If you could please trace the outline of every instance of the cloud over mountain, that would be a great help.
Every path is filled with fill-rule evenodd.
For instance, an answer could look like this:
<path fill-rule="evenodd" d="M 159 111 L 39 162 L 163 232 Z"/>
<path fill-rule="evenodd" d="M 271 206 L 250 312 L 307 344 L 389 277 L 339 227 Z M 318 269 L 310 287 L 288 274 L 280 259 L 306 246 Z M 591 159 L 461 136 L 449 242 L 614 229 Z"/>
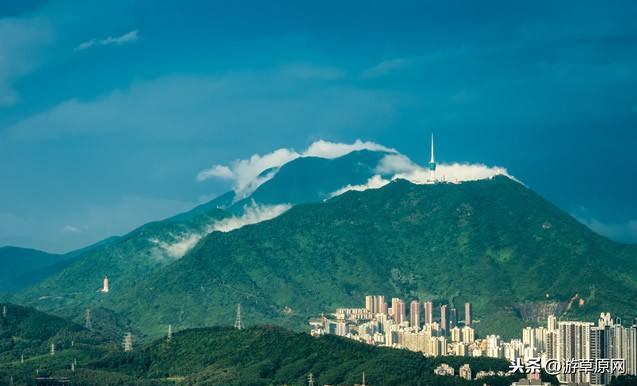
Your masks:
<path fill-rule="evenodd" d="M 197 181 L 203 181 L 212 178 L 216 178 L 232 181 L 237 199 L 245 198 L 255 191 L 259 186 L 273 177 L 276 173 L 277 168 L 300 157 L 317 157 L 331 159 L 340 157 L 353 151 L 364 150 L 381 151 L 391 153 L 398 153 L 394 150 L 375 143 L 358 139 L 350 144 L 330 142 L 323 140 L 314 141 L 305 151 L 298 152 L 293 149 L 281 148 L 264 155 L 254 154 L 248 159 L 240 159 L 233 161 L 228 165 L 214 165 L 210 168 L 200 171 L 197 176 Z M 267 173 L 262 174 L 269 169 L 274 169 Z"/>
<path fill-rule="evenodd" d="M 414 163 L 411 159 L 395 150 L 376 143 L 358 139 L 350 144 L 338 143 L 321 140 L 315 141 L 304 151 L 298 152 L 293 149 L 281 148 L 264 155 L 255 154 L 247 159 L 238 159 L 227 165 L 217 164 L 198 173 L 197 180 L 202 181 L 213 178 L 231 181 L 235 195 L 235 201 L 248 197 L 261 185 L 274 177 L 280 167 L 300 157 L 316 157 L 330 159 L 338 158 L 354 151 L 366 150 L 383 152 L 387 153 L 374 168 L 374 173 L 365 184 L 348 184 L 331 193 L 328 197 L 333 197 L 350 190 L 363 191 L 361 190 L 380 188 L 395 179 L 405 179 L 417 184 L 430 183 L 430 171 L 425 167 Z M 436 178 L 441 181 L 456 183 L 467 181 L 490 178 L 497 175 L 504 175 L 514 179 L 505 168 L 496 166 L 492 167 L 482 164 L 453 163 L 449 164 L 438 164 L 436 172 Z"/>
<path fill-rule="evenodd" d="M 504 167 L 494 166 L 493 168 L 483 164 L 477 164 L 459 163 L 455 162 L 450 164 L 442 163 L 437 165 L 436 172 L 436 178 L 441 181 L 452 182 L 459 182 L 491 178 L 496 175 L 504 175 L 513 178 Z M 427 183 L 431 172 L 426 167 L 416 164 L 404 155 L 400 154 L 386 156 L 382 159 L 377 168 L 377 172 L 383 174 L 393 174 L 393 178 L 401 178 L 406 179 L 414 183 Z"/>
<path fill-rule="evenodd" d="M 258 205 L 253 203 L 245 206 L 243 214 L 218 220 L 209 225 L 204 232 L 194 233 L 178 236 L 176 240 L 171 242 L 152 239 L 151 242 L 155 243 L 159 248 L 162 251 L 172 258 L 181 258 L 204 237 L 208 234 L 216 231 L 225 232 L 229 232 L 247 225 L 254 224 L 275 218 L 289 209 L 292 206 L 288 204 L 270 205 Z"/>

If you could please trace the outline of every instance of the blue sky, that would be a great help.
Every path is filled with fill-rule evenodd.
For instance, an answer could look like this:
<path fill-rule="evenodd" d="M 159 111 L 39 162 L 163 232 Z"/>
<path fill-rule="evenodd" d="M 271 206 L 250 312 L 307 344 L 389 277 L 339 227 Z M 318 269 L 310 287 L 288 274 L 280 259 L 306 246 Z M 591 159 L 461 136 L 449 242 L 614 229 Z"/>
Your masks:
<path fill-rule="evenodd" d="M 172 215 L 229 189 L 227 182 L 195 180 L 198 172 L 212 165 L 282 148 L 302 149 L 317 139 L 351 143 L 358 138 L 394 147 L 420 163 L 427 160 L 429 131 L 437 132 L 439 160 L 473 162 L 502 166 L 540 194 L 600 232 L 620 241 L 637 242 L 637 55 L 637 2 L 549 1 L 347 2 L 187 2 L 102 2 L 28 1 L 0 6 L 0 243 L 62 252 L 129 230 L 147 221 Z"/>

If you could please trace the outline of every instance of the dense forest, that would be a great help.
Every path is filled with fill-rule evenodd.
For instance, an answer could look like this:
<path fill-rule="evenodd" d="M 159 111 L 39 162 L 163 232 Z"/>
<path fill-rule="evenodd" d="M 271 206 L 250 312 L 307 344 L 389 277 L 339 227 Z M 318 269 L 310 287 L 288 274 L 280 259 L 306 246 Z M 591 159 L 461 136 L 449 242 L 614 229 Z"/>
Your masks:
<path fill-rule="evenodd" d="M 352 385 L 360 382 L 364 372 L 367 385 L 481 385 L 485 382 L 492 386 L 509 386 L 512 380 L 508 377 L 493 377 L 475 381 L 468 381 L 460 378 L 435 376 L 432 370 L 442 362 L 457 368 L 468 362 L 474 375 L 479 370 L 508 370 L 508 363 L 502 360 L 487 358 L 442 357 L 429 359 L 417 352 L 370 346 L 334 336 L 314 337 L 270 325 L 257 326 L 241 330 L 228 327 L 189 329 L 177 332 L 170 339 L 166 337 L 147 343 L 141 340 L 134 340 L 133 350 L 125 353 L 120 343 L 72 322 L 28 308 L 8 304 L 6 316 L 0 321 L 0 335 L 2 339 L 0 350 L 0 384 L 29 385 L 35 376 L 68 377 L 73 385 L 243 385 L 305 385 L 310 372 L 317 384 Z M 55 344 L 55 353 L 50 349 Z"/>

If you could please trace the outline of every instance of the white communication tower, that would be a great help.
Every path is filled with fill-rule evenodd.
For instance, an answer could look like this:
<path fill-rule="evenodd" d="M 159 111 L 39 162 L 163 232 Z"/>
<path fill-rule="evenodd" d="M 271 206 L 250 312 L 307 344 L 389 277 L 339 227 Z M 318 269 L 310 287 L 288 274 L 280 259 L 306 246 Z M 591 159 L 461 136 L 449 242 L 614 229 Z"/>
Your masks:
<path fill-rule="evenodd" d="M 241 303 L 237 304 L 236 318 L 235 321 L 234 328 L 240 330 L 243 328 L 241 320 Z"/>
<path fill-rule="evenodd" d="M 168 327 L 167 337 L 167 341 L 170 342 L 172 339 L 173 333 L 173 329 L 172 324 L 169 324 Z"/>
<path fill-rule="evenodd" d="M 90 309 L 86 309 L 85 316 L 85 328 L 89 330 L 92 330 L 92 320 L 91 311 Z"/>

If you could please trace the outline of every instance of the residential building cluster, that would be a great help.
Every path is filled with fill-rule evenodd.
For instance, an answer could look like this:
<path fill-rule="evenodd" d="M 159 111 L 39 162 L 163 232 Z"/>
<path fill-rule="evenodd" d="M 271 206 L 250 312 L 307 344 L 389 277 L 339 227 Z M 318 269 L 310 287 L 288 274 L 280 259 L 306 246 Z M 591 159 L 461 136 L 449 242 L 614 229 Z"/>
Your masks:
<path fill-rule="evenodd" d="M 443 304 L 438 306 L 439 312 L 434 316 L 434 304 L 430 301 L 411 300 L 408 307 L 401 298 L 392 298 L 388 303 L 383 295 L 367 295 L 364 308 L 340 308 L 332 315 L 311 321 L 312 335 L 334 334 L 369 344 L 405 349 L 420 352 L 429 357 L 452 355 L 457 356 L 502 358 L 512 362 L 517 361 L 539 360 L 543 367 L 547 362 L 580 360 L 584 363 L 615 358 L 624 360 L 625 368 L 610 369 L 606 371 L 577 371 L 560 373 L 557 378 L 564 383 L 589 383 L 594 386 L 608 384 L 612 375 L 637 375 L 637 319 L 633 320 L 631 326 L 623 326 L 620 319 L 613 319 L 609 313 L 602 313 L 597 324 L 587 322 L 559 320 L 551 314 L 548 318 L 546 326 L 523 328 L 521 338 L 505 341 L 498 335 L 476 336 L 474 329 L 473 307 L 471 303 L 464 303 L 464 311 L 461 316 L 453 305 Z M 440 372 L 450 371 L 441 368 Z"/>

